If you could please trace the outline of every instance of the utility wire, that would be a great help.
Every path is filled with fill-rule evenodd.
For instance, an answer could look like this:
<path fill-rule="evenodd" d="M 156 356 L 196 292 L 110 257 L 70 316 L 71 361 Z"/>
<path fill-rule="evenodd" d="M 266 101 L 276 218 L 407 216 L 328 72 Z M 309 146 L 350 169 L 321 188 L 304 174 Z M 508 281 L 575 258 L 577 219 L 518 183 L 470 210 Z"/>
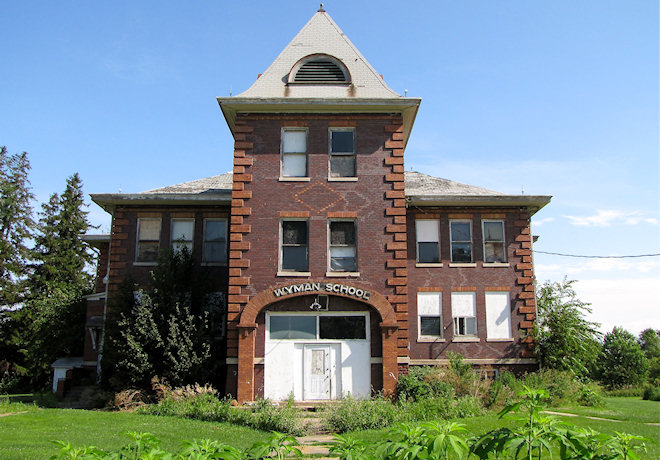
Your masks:
<path fill-rule="evenodd" d="M 584 255 L 580 255 L 559 253 L 534 250 L 535 253 L 538 253 L 552 255 L 567 257 L 582 258 L 605 259 L 615 259 L 634 258 L 651 257 L 655 257 L 660 256 L 660 253 L 652 254 L 633 255 L 613 256 L 602 256 Z"/>

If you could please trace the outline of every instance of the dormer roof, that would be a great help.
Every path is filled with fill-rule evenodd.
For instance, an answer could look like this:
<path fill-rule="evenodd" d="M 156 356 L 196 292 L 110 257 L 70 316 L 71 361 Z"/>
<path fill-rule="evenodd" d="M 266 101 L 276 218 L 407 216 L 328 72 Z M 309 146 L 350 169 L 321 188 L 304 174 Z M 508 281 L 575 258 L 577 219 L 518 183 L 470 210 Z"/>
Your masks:
<path fill-rule="evenodd" d="M 417 98 L 403 97 L 391 89 L 326 12 L 320 9 L 305 25 L 266 70 L 247 90 L 234 97 L 217 98 L 232 133 L 237 113 L 399 113 L 403 116 L 404 132 L 404 144 L 406 143 L 421 100 Z"/>

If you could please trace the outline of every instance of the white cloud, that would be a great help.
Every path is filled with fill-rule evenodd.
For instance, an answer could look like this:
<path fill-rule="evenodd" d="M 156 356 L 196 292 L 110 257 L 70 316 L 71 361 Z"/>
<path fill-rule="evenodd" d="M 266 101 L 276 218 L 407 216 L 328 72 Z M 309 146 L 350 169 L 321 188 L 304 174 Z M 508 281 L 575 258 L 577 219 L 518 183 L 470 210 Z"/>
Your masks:
<path fill-rule="evenodd" d="M 660 285 L 660 277 L 646 277 L 633 279 L 598 279 L 578 281 L 574 286 L 579 297 L 582 301 L 591 303 L 592 313 L 589 319 L 596 322 L 601 323 L 601 331 L 608 332 L 615 326 L 620 326 L 637 335 L 646 328 L 660 329 L 660 303 L 658 299 L 658 289 Z"/>
<path fill-rule="evenodd" d="M 641 211 L 634 211 L 606 210 L 598 210 L 595 215 L 587 216 L 572 216 L 566 215 L 565 217 L 570 220 L 572 225 L 581 226 L 593 226 L 604 227 L 616 224 L 629 225 L 637 225 L 641 223 L 648 223 L 654 225 L 658 225 L 658 220 L 653 217 L 644 217 Z"/>
<path fill-rule="evenodd" d="M 541 226 L 547 223 L 555 221 L 555 218 L 553 217 L 548 217 L 544 218 L 538 219 L 533 219 L 532 224 L 535 227 Z"/>
<path fill-rule="evenodd" d="M 569 262 L 561 264 L 557 263 L 553 264 L 548 264 L 536 263 L 535 268 L 538 279 L 555 278 L 554 274 L 560 274 L 573 275 L 593 272 L 602 274 L 597 276 L 602 276 L 603 272 L 622 273 L 628 273 L 632 272 L 647 273 L 660 269 L 660 262 L 657 258 L 649 259 L 604 259 L 573 259 Z"/>

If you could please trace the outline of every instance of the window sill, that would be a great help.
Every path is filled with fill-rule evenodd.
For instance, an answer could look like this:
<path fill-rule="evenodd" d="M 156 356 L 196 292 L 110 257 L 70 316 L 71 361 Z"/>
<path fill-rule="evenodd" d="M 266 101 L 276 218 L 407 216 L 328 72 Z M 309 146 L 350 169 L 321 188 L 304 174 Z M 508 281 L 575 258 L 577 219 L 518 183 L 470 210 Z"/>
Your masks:
<path fill-rule="evenodd" d="M 283 182 L 309 182 L 311 178 L 307 177 L 279 177 L 278 181 Z"/>
<path fill-rule="evenodd" d="M 514 342 L 514 339 L 512 338 L 488 338 L 487 337 L 486 342 Z"/>
<path fill-rule="evenodd" d="M 476 263 L 451 263 L 450 262 L 449 267 L 456 268 L 465 268 L 476 267 Z"/>
<path fill-rule="evenodd" d="M 334 272 L 326 272 L 326 277 L 360 277 L 360 272 L 336 272 L 332 271 Z"/>
<path fill-rule="evenodd" d="M 476 337 L 453 337 L 452 340 L 452 342 L 480 342 L 480 338 Z"/>
<path fill-rule="evenodd" d="M 446 342 L 446 339 L 440 337 L 426 336 L 421 336 L 417 338 L 417 342 L 420 343 L 432 343 L 436 342 L 438 343 L 442 343 Z"/>
<path fill-rule="evenodd" d="M 137 262 L 133 262 L 133 266 L 156 266 L 157 264 L 157 262 L 156 261 L 150 262 L 139 262 L 135 261 Z"/>
<path fill-rule="evenodd" d="M 328 181 L 331 182 L 356 182 L 358 181 L 358 177 L 328 177 Z"/>
<path fill-rule="evenodd" d="M 287 271 L 278 271 L 276 276 L 287 277 L 309 277 L 311 276 L 311 272 L 307 272 Z"/>
<path fill-rule="evenodd" d="M 443 263 L 421 263 L 417 262 L 415 266 L 421 268 L 428 268 L 439 267 L 443 267 Z"/>
<path fill-rule="evenodd" d="M 202 261 L 201 266 L 221 267 L 226 267 L 228 263 L 224 262 L 203 262 Z"/>
<path fill-rule="evenodd" d="M 510 264 L 505 262 L 494 262 L 490 263 L 488 262 L 484 262 L 483 265 L 484 268 L 488 268 L 505 267 L 510 267 Z"/>

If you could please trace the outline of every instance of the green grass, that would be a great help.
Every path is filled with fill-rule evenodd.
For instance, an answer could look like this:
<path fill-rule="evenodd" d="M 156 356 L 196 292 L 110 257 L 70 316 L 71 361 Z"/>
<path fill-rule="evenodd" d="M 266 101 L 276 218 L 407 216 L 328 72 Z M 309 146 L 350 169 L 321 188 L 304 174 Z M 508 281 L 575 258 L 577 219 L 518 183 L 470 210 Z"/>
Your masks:
<path fill-rule="evenodd" d="M 646 438 L 647 453 L 641 453 L 641 458 L 655 459 L 660 458 L 660 426 L 648 424 L 660 422 L 660 402 L 645 401 L 640 398 L 627 398 L 607 397 L 605 406 L 601 408 L 589 408 L 576 406 L 548 409 L 553 411 L 580 414 L 578 417 L 557 416 L 561 421 L 582 427 L 590 427 L 597 431 L 611 435 L 616 431 L 642 436 Z M 499 418 L 495 413 L 481 416 L 455 420 L 465 425 L 470 435 L 480 435 L 494 429 L 506 426 L 511 422 Z M 379 442 L 386 437 L 389 429 L 380 429 L 376 430 L 367 430 L 348 433 L 350 436 L 370 444 Z M 595 420 L 584 417 L 584 415 L 615 419 L 613 420 Z M 554 458 L 558 457 L 556 452 L 552 454 Z"/>
<path fill-rule="evenodd" d="M 44 459 L 56 454 L 59 449 L 49 441 L 57 439 L 68 442 L 75 446 L 94 445 L 103 449 L 117 449 L 132 441 L 122 433 L 129 431 L 150 432 L 162 441 L 162 447 L 174 451 L 179 449 L 183 440 L 203 439 L 207 438 L 231 445 L 240 449 L 244 449 L 259 441 L 265 440 L 270 434 L 248 428 L 221 423 L 215 423 L 169 417 L 142 415 L 131 413 L 52 409 L 38 409 L 34 405 L 10 404 L 0 405 L 0 413 L 13 413 L 27 410 L 27 413 L 0 417 L 0 459 Z"/>
<path fill-rule="evenodd" d="M 638 397 L 605 397 L 605 404 L 601 407 L 586 407 L 582 406 L 558 407 L 550 409 L 551 411 L 606 418 L 618 420 L 646 423 L 660 423 L 660 402 L 656 401 L 645 401 Z"/>

